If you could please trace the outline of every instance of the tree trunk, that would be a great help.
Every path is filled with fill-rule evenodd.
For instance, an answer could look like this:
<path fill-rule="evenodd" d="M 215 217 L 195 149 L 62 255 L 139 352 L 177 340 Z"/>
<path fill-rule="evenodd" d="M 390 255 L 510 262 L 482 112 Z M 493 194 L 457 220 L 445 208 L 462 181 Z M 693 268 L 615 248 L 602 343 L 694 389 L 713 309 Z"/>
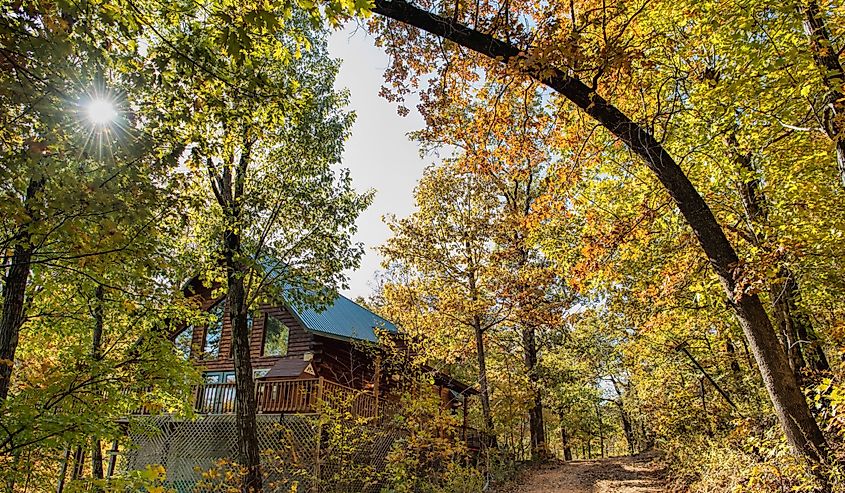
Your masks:
<path fill-rule="evenodd" d="M 615 402 L 619 410 L 624 434 L 628 448 L 629 455 L 634 455 L 635 451 L 635 439 L 633 429 L 630 418 L 624 407 L 624 405 L 620 399 Z"/>
<path fill-rule="evenodd" d="M 805 353 L 810 352 L 812 356 L 811 369 L 815 371 L 829 371 L 829 365 L 813 329 L 810 319 L 801 313 L 797 305 L 800 293 L 794 274 L 790 268 L 784 264 L 780 268 L 778 275 L 779 280 L 770 286 L 769 292 L 775 319 L 778 324 L 780 339 L 799 384 L 802 379 L 802 371 L 808 363 Z M 726 143 L 738 166 L 752 177 L 740 185 L 740 193 L 745 211 L 749 240 L 755 247 L 766 248 L 765 236 L 758 231 L 760 223 L 767 223 L 767 199 L 760 189 L 760 181 L 757 177 L 750 154 L 741 152 L 734 135 L 726 137 Z"/>
<path fill-rule="evenodd" d="M 102 360 L 102 342 L 104 323 L 103 311 L 104 295 L 104 289 L 102 285 L 98 285 L 95 291 L 95 304 L 92 311 L 94 319 L 94 327 L 92 337 L 91 356 L 93 360 L 98 361 Z M 92 478 L 100 480 L 104 478 L 102 449 L 102 444 L 99 436 L 92 436 L 92 451 L 91 455 L 92 463 Z M 96 487 L 96 491 L 101 490 Z"/>
<path fill-rule="evenodd" d="M 260 467 L 260 453 L 258 444 L 256 415 L 257 407 L 251 360 L 249 340 L 250 336 L 247 320 L 248 309 L 244 284 L 244 270 L 236 257 L 241 253 L 240 236 L 229 229 L 224 235 L 225 251 L 224 255 L 227 274 L 227 299 L 232 331 L 232 350 L 234 359 L 236 391 L 236 419 L 238 454 L 238 463 L 247 470 L 241 486 L 242 493 L 259 493 L 262 489 L 262 479 Z"/>
<path fill-rule="evenodd" d="M 531 456 L 532 460 L 544 460 L 547 454 L 546 447 L 545 431 L 543 419 L 543 411 L 542 398 L 539 387 L 539 376 L 537 370 L 537 355 L 535 331 L 533 327 L 528 326 L 524 326 L 522 331 L 524 350 L 524 359 L 533 397 L 533 401 L 529 411 L 529 427 L 531 447 Z"/>
<path fill-rule="evenodd" d="M 563 413 L 560 413 L 559 416 L 560 420 L 561 436 L 561 445 L 563 452 L 565 461 L 572 461 L 572 451 L 569 442 L 563 418 Z"/>
<path fill-rule="evenodd" d="M 814 0 L 810 0 L 805 3 L 799 1 L 799 11 L 802 16 L 804 31 L 809 43 L 810 51 L 816 66 L 821 73 L 824 84 L 827 91 L 823 96 L 824 108 L 821 118 L 824 131 L 833 142 L 835 149 L 839 178 L 842 186 L 845 186 L 845 126 L 842 121 L 845 111 L 845 95 L 842 88 L 845 81 L 845 72 L 839 60 L 838 52 L 832 41 L 828 30 L 820 13 L 818 3 Z"/>
<path fill-rule="evenodd" d="M 598 423 L 598 429 L 600 444 L 600 457 L 605 458 L 605 447 L 604 434 L 603 419 L 601 411 L 601 406 L 597 403 L 596 408 Z"/>
<path fill-rule="evenodd" d="M 14 248 L 14 252 L 3 285 L 3 299 L 2 316 L 0 316 L 0 400 L 6 400 L 9 391 L 20 330 L 25 318 L 25 294 L 30 272 L 30 263 L 33 251 L 32 246 L 28 244 L 29 236 L 26 232 L 25 244 L 17 244 Z"/>
<path fill-rule="evenodd" d="M 732 374 L 737 381 L 741 376 L 741 368 L 739 364 L 738 359 L 736 356 L 736 350 L 734 345 L 732 341 L 728 338 L 725 343 L 725 350 L 728 355 L 730 363 L 729 365 L 731 370 Z"/>
<path fill-rule="evenodd" d="M 63 457 L 60 467 L 59 472 L 59 476 L 57 482 L 56 493 L 63 493 L 65 485 L 67 473 L 68 466 L 70 461 L 70 457 L 71 451 L 70 446 L 66 444 L 64 448 Z M 9 491 L 13 491 L 13 486 L 9 487 Z"/>
<path fill-rule="evenodd" d="M 784 266 L 779 276 L 783 279 L 780 288 L 780 298 L 779 302 L 789 324 L 789 330 L 795 342 L 795 366 L 800 369 L 806 368 L 814 372 L 826 372 L 830 370 L 829 363 L 816 335 L 809 317 L 802 313 L 797 304 L 800 299 L 800 291 L 793 272 Z"/>
<path fill-rule="evenodd" d="M 102 448 L 101 440 L 96 437 L 92 437 L 92 478 L 100 480 L 104 479 Z M 101 491 L 101 488 L 96 488 L 95 491 Z"/>
<path fill-rule="evenodd" d="M 623 429 L 623 433 L 625 437 L 628 447 L 629 455 L 634 455 L 635 445 L 636 440 L 634 435 L 634 431 L 630 417 L 625 408 L 622 398 L 623 394 L 617 379 L 611 374 L 609 378 L 618 397 L 617 399 L 613 401 L 616 405 L 619 411 Z"/>
<path fill-rule="evenodd" d="M 229 314 L 232 334 L 232 355 L 234 362 L 236 395 L 235 418 L 237 433 L 237 461 L 245 470 L 241 485 L 241 493 L 260 493 L 262 489 L 262 480 L 256 418 L 257 408 L 250 350 L 247 295 L 244 278 L 247 272 L 241 258 L 243 254 L 241 238 L 238 231 L 242 224 L 242 210 L 241 205 L 251 153 L 252 144 L 245 129 L 241 139 L 242 146 L 239 158 L 235 166 L 235 157 L 223 165 L 218 175 L 217 167 L 208 159 L 208 170 L 213 192 L 224 213 L 226 225 L 223 235 L 223 260 L 227 281 L 226 301 Z"/>
<path fill-rule="evenodd" d="M 474 322 L 475 340 L 476 344 L 477 360 L 479 368 L 479 391 L 482 408 L 483 420 L 486 435 L 493 436 L 494 431 L 491 411 L 489 389 L 486 364 L 486 357 L 481 322 L 478 316 L 474 316 Z"/>
<path fill-rule="evenodd" d="M 7 397 L 9 392 L 20 331 L 25 319 L 26 289 L 30 273 L 32 256 L 35 250 L 29 228 L 32 224 L 35 209 L 34 204 L 37 195 L 41 190 L 44 184 L 44 180 L 30 179 L 28 185 L 24 202 L 24 207 L 30 219 L 19 228 L 18 239 L 14 244 L 13 252 L 3 278 L 2 293 L 2 312 L 0 316 L 0 401 L 4 401 Z"/>

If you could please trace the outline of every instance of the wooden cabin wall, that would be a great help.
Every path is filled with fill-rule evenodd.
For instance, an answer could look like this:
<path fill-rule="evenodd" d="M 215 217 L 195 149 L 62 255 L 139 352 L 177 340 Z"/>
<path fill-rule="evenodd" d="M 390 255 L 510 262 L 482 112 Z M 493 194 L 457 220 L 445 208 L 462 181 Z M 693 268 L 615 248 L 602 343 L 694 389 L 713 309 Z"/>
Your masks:
<path fill-rule="evenodd" d="M 250 336 L 250 350 L 252 358 L 252 365 L 254 369 L 269 368 L 281 358 L 302 358 L 305 353 L 313 350 L 314 336 L 303 327 L 285 306 L 261 305 L 254 317 L 252 329 Z M 206 327 L 199 327 L 194 330 L 192 342 L 192 357 L 200 361 L 205 371 L 223 371 L 233 369 L 234 363 L 230 356 L 232 339 L 231 320 L 227 307 L 225 311 L 221 336 L 219 358 L 204 360 L 198 359 L 204 346 Z M 283 356 L 262 356 L 264 339 L 265 319 L 267 314 L 274 316 L 284 323 L 289 329 L 288 350 L 287 354 Z M 205 308 L 209 308 L 213 305 L 209 303 Z"/>
<path fill-rule="evenodd" d="M 318 374 L 325 378 L 349 387 L 357 389 L 369 389 L 373 384 L 375 368 L 374 361 L 375 352 L 363 351 L 348 341 L 319 336 L 315 336 L 315 352 L 318 365 Z"/>

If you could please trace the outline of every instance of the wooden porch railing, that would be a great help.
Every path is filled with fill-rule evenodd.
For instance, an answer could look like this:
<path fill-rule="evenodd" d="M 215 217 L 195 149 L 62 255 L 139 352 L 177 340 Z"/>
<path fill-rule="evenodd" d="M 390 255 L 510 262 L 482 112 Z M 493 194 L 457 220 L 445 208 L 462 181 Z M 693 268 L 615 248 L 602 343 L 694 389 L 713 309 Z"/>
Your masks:
<path fill-rule="evenodd" d="M 376 403 L 375 396 L 369 392 L 353 389 L 321 378 L 308 379 L 256 382 L 256 391 L 257 409 L 259 413 L 318 413 L 318 403 L 324 401 L 333 406 L 350 406 L 353 415 L 371 417 L 382 415 L 386 409 L 383 402 Z M 228 383 L 211 383 L 195 386 L 193 392 L 194 411 L 201 414 L 231 414 L 235 412 L 236 400 L 236 388 L 234 382 Z M 140 408 L 132 414 L 149 414 L 148 409 Z"/>
<path fill-rule="evenodd" d="M 194 408 L 197 413 L 206 414 L 227 414 L 234 413 L 236 400 L 236 390 L 235 383 L 208 383 L 194 388 Z"/>
<path fill-rule="evenodd" d="M 256 387 L 256 393 L 258 412 L 263 413 L 311 413 L 316 412 L 316 405 L 320 396 L 320 390 L 322 379 L 309 379 L 305 380 L 293 380 L 266 382 L 257 382 Z"/>

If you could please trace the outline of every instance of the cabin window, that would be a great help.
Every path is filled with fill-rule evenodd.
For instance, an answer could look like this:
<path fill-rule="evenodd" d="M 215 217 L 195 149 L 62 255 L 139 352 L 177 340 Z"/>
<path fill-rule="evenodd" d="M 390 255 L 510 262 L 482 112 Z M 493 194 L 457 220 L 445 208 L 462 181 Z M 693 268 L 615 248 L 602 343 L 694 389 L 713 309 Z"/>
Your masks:
<path fill-rule="evenodd" d="M 178 334 L 174 342 L 175 348 L 178 354 L 186 360 L 190 358 L 191 354 L 191 349 L 194 331 L 193 326 L 189 326 Z"/>
<path fill-rule="evenodd" d="M 263 356 L 283 356 L 287 354 L 288 350 L 288 343 L 290 331 L 288 327 L 279 319 L 269 314 L 265 314 Z"/>
<path fill-rule="evenodd" d="M 225 300 L 220 300 L 209 312 L 213 319 L 206 328 L 203 349 L 205 359 L 215 359 L 219 357 L 220 353 L 220 344 L 222 335 L 225 304 Z"/>

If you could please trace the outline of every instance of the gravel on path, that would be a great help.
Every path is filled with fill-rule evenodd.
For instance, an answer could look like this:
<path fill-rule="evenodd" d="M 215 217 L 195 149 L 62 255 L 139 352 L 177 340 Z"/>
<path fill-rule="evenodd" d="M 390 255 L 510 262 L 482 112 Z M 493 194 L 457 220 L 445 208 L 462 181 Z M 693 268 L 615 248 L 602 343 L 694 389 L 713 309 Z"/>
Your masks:
<path fill-rule="evenodd" d="M 665 482 L 665 470 L 659 463 L 655 454 L 640 454 L 642 455 L 590 460 L 580 460 L 548 464 L 528 473 L 512 491 L 523 493 L 664 493 L 669 491 Z"/>

